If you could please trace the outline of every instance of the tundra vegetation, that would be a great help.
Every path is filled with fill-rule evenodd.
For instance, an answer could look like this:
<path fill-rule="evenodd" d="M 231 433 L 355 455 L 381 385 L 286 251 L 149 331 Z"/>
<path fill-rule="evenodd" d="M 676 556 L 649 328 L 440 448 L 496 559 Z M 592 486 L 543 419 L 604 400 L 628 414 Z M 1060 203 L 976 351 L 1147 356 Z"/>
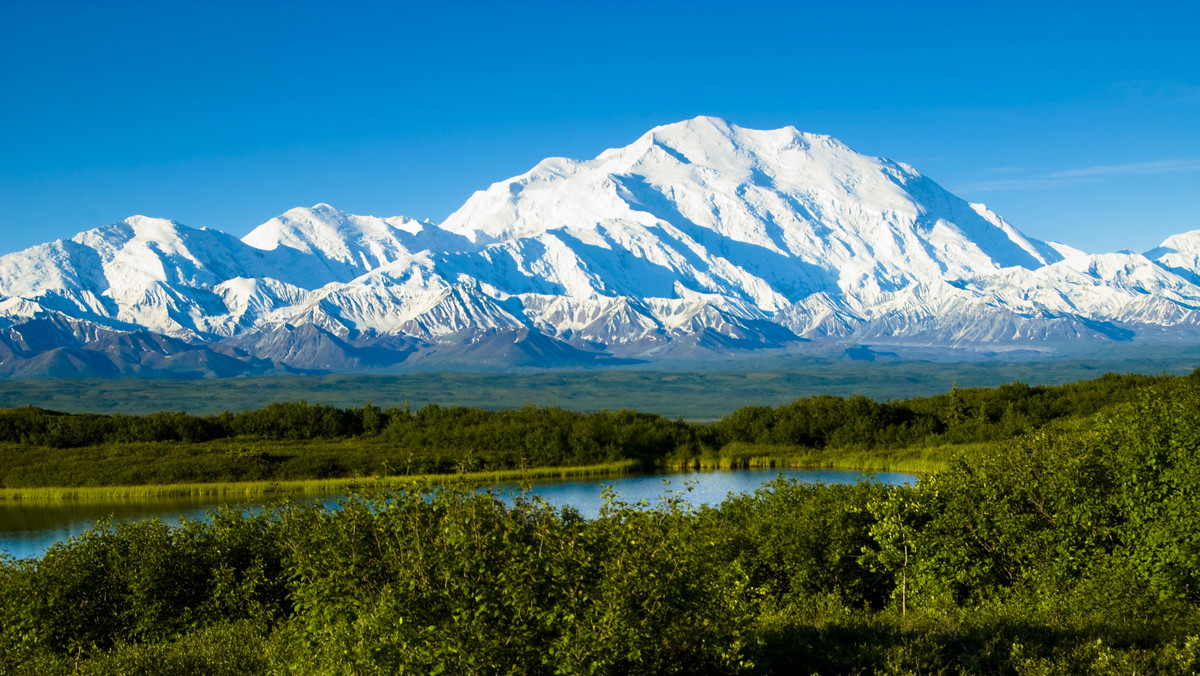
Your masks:
<path fill-rule="evenodd" d="M 202 416 L 170 411 L 141 415 L 67 414 L 30 407 L 0 410 L 0 500 L 56 494 L 11 489 L 175 485 L 181 490 L 212 491 L 196 484 L 237 483 L 246 487 L 286 489 L 285 482 L 463 473 L 592 466 L 641 469 L 770 466 L 835 466 L 866 469 L 927 471 L 944 469 L 954 454 L 1015 437 L 1050 424 L 1086 426 L 1099 409 L 1125 400 L 1141 389 L 1171 376 L 1109 375 L 1093 380 L 1058 386 L 1029 386 L 1018 382 L 994 388 L 955 389 L 940 395 L 882 402 L 863 397 L 810 396 L 779 407 L 744 407 L 713 423 L 694 423 L 628 410 L 587 413 L 533 406 L 499 411 L 430 405 L 411 411 L 408 406 L 340 408 L 296 402 L 273 403 L 261 409 Z"/>
<path fill-rule="evenodd" d="M 154 521 L 102 525 L 49 551 L 40 560 L 2 561 L 0 578 L 0 673 L 186 673 L 723 674 L 1194 673 L 1200 661 L 1200 372 L 1184 377 L 1138 378 L 1112 376 L 1061 388 L 1005 387 L 892 403 L 818 398 L 775 409 L 740 411 L 712 425 L 696 426 L 621 411 L 592 421 L 624 420 L 640 435 L 606 437 L 620 457 L 638 458 L 635 437 L 671 444 L 650 457 L 696 458 L 734 443 L 808 447 L 963 446 L 941 470 L 905 487 L 804 485 L 781 480 L 713 507 L 692 508 L 681 493 L 649 507 L 612 499 L 594 520 L 526 498 L 510 504 L 471 487 L 397 490 L 348 497 L 336 511 L 284 503 L 253 516 L 227 510 L 174 529 Z M 421 413 L 380 411 L 379 435 L 403 444 L 394 424 L 419 436 Z M 477 441 L 502 414 L 452 412 L 472 424 Z M 512 420 L 590 419 L 553 410 L 511 411 Z M 341 434 L 367 434 L 353 427 L 369 407 L 341 415 Z M 103 437 L 99 446 L 159 442 Z"/>

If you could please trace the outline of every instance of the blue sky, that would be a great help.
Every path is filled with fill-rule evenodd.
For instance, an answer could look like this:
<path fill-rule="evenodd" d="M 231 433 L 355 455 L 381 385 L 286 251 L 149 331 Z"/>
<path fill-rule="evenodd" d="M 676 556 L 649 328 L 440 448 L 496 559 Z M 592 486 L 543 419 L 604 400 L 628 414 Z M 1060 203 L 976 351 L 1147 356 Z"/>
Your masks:
<path fill-rule="evenodd" d="M 291 207 L 326 202 L 352 213 L 443 219 L 476 190 L 526 170 L 548 155 L 589 159 L 609 147 L 626 145 L 654 126 L 707 113 L 750 128 L 794 127 L 835 136 L 860 152 L 903 160 L 966 199 L 984 202 L 1026 233 L 1093 251 L 1148 250 L 1170 234 L 1200 228 L 1200 2 L 680 2 L 220 2 L 73 2 L 2 0 L 0 9 L 0 215 L 0 252 L 12 251 L 141 213 L 241 234 Z"/>

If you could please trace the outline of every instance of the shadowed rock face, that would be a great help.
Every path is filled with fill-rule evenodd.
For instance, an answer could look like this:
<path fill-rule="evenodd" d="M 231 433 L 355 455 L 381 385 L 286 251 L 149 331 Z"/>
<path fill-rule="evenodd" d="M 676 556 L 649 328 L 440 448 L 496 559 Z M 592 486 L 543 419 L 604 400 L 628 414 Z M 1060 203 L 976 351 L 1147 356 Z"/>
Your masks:
<path fill-rule="evenodd" d="M 1016 348 L 1056 352 L 1111 342 L 1191 340 L 1200 334 L 1200 234 L 1179 234 L 1147 254 L 1090 254 L 1027 237 L 983 206 L 968 204 L 905 164 L 859 155 L 834 139 L 795 130 L 752 130 L 704 117 L 653 129 L 626 147 L 607 150 L 591 161 L 549 158 L 524 174 L 480 190 L 442 224 L 347 214 L 327 205 L 292 209 L 241 238 L 140 216 L 0 258 L 0 376 L 166 374 L 209 377 L 289 370 L 348 371 L 383 368 L 562 367 L 712 358 L 768 350 L 792 353 L 848 354 L 845 347 L 881 343 L 886 351 L 938 348 L 948 357 Z"/>

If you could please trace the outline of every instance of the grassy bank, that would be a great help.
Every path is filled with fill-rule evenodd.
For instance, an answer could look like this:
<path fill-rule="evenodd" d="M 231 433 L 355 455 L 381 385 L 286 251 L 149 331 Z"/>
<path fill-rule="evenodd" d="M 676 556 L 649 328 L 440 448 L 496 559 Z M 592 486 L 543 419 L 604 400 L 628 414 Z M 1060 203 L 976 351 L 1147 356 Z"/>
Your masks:
<path fill-rule="evenodd" d="M 726 446 L 717 454 L 707 454 L 680 462 L 668 463 L 669 468 L 701 470 L 721 470 L 783 468 L 812 468 L 917 473 L 934 473 L 946 470 L 955 455 L 974 455 L 988 447 L 987 443 L 958 444 L 892 449 L 815 449 L 794 446 L 735 442 Z"/>
<path fill-rule="evenodd" d="M 549 467 L 443 474 L 430 474 L 297 480 L 187 483 L 108 486 L 0 488 L 0 503 L 35 502 L 105 502 L 165 498 L 241 498 L 316 495 L 431 485 L 470 484 L 486 485 L 509 482 L 616 476 L 637 472 L 641 468 L 636 461 L 625 460 L 607 463 L 569 467 Z M 890 453 L 863 451 L 843 452 L 748 444 L 735 444 L 720 455 L 676 463 L 664 462 L 659 469 L 712 471 L 747 469 L 802 469 L 811 468 L 920 473 L 944 471 L 951 453 L 963 450 L 964 446 L 950 446 L 933 449 L 904 449 Z"/>
<path fill-rule="evenodd" d="M 616 476 L 637 472 L 640 468 L 638 462 L 626 460 L 608 463 L 570 467 L 549 467 L 443 474 L 431 474 L 298 480 L 186 483 L 111 486 L 0 488 L 0 503 L 35 502 L 105 502 L 170 498 L 243 498 L 318 495 L 434 485 L 468 484 L 485 485 L 509 482 Z M 913 473 L 917 474 L 944 471 L 953 453 L 983 445 L 963 445 L 924 449 L 903 449 L 892 452 L 814 450 L 783 446 L 734 444 L 720 455 L 676 463 L 664 462 L 659 469 L 712 471 L 747 469 L 838 469 Z"/>
<path fill-rule="evenodd" d="M 279 497 L 298 495 L 314 495 L 417 486 L 457 484 L 476 484 L 483 485 L 527 480 L 531 481 L 619 475 L 633 471 L 637 465 L 632 460 L 573 467 L 549 467 L 450 474 L 431 474 L 378 477 L 358 477 L 309 480 L 196 483 L 123 486 L 0 488 L 0 503 L 54 501 L 103 502 L 130 500 L 193 497 L 216 498 Z"/>

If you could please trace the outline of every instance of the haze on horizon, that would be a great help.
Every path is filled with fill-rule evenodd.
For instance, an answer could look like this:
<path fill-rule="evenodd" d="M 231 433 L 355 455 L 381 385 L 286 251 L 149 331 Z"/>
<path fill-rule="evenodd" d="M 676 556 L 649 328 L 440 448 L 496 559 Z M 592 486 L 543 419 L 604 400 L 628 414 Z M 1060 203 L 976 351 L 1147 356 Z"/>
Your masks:
<path fill-rule="evenodd" d="M 834 136 L 860 152 L 904 161 L 965 199 L 984 203 L 1027 234 L 1093 251 L 1152 249 L 1167 235 L 1200 228 L 1200 52 L 1191 34 L 1200 19 L 1200 6 L 1188 2 L 1110 3 L 771 3 L 554 3 L 403 5 L 359 1 L 335 7 L 313 2 L 89 3 L 56 1 L 0 4 L 0 20 L 15 29 L 0 47 L 0 71 L 8 104 L 0 113 L 0 254 L 140 214 L 241 234 L 292 207 L 327 202 L 348 212 L 442 220 L 476 190 L 527 170 L 546 156 L 585 158 L 630 142 L 652 127 L 708 113 L 759 130 L 788 126 Z"/>

